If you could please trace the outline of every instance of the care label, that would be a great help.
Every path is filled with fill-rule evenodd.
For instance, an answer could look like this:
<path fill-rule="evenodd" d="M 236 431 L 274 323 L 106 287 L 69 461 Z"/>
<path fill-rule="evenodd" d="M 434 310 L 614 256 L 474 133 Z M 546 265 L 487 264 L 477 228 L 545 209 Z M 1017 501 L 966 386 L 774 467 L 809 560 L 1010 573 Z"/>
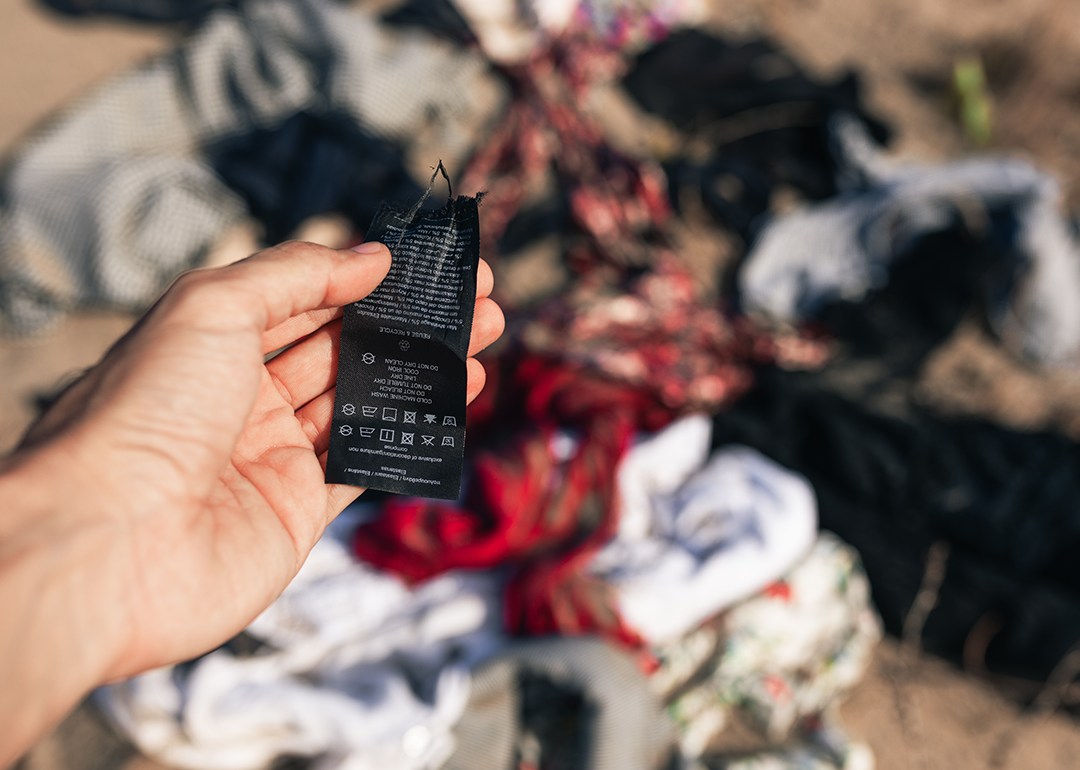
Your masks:
<path fill-rule="evenodd" d="M 460 196 L 435 212 L 383 205 L 373 223 L 367 239 L 381 241 L 390 248 L 393 263 L 389 274 L 372 294 L 344 309 L 335 403 L 325 480 L 402 494 L 456 500 L 460 494 L 465 436 L 466 363 L 474 309 L 479 253 L 477 199 Z"/>

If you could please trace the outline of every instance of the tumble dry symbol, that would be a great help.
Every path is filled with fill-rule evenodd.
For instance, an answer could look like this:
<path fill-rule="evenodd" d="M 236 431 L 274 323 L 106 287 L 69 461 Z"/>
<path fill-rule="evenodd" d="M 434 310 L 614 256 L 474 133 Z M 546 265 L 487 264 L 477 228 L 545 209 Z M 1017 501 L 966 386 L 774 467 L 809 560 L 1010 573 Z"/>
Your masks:
<path fill-rule="evenodd" d="M 363 363 L 368 364 L 372 364 L 375 362 L 375 358 L 373 354 L 369 353 L 364 353 L 362 358 Z"/>
<path fill-rule="evenodd" d="M 342 407 L 342 413 L 346 416 L 351 416 L 355 414 L 355 405 L 346 403 Z"/>
<path fill-rule="evenodd" d="M 348 436 L 352 434 L 353 428 L 349 425 L 343 425 L 339 427 L 339 433 L 343 436 Z"/>

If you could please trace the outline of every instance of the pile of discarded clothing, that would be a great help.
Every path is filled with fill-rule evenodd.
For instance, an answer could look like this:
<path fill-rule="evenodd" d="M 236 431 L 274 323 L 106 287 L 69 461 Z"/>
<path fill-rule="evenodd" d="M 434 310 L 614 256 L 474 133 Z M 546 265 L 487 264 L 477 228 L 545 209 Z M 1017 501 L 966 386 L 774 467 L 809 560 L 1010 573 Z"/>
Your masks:
<path fill-rule="evenodd" d="M 914 640 L 941 656 L 1020 681 L 1043 682 L 1080 636 L 1080 575 L 1070 556 L 1080 542 L 1080 450 L 1064 435 L 1014 432 L 986 422 L 944 420 L 902 392 L 930 351 L 973 314 L 1031 366 L 1072 367 L 1080 360 L 1080 248 L 1052 177 L 1017 159 L 977 158 L 929 167 L 899 164 L 884 152 L 889 130 L 862 107 L 856 78 L 818 83 L 766 40 L 733 43 L 693 28 L 697 3 L 618 0 L 505 4 L 416 0 L 381 15 L 332 0 L 160 3 L 160 16 L 192 25 L 176 50 L 106 84 L 22 142 L 0 175 L 0 314 L 9 333 L 37 332 L 77 308 L 144 308 L 178 271 L 197 264 L 233 224 L 255 217 L 268 241 L 287 236 L 312 214 L 340 213 L 361 236 L 381 200 L 412 204 L 421 194 L 410 172 L 427 141 L 461 159 L 460 188 L 488 191 L 481 208 L 482 251 L 499 275 L 537 243 L 550 243 L 562 282 L 525 301 L 507 302 L 507 338 L 486 361 L 489 385 L 469 410 L 468 472 L 457 503 L 367 493 L 332 525 L 286 593 L 237 638 L 207 656 L 101 689 L 95 701 L 147 755 L 191 770 L 254 770 L 288 758 L 318 768 L 606 768 L 611 767 L 870 768 L 873 756 L 844 733 L 835 707 L 863 675 L 883 629 L 902 634 L 936 542 L 951 546 L 935 602 Z M 719 298 L 700 290 L 674 236 L 688 208 L 705 214 L 739 259 L 717 266 Z M 589 105 L 612 87 L 664 132 L 648 154 L 618 150 Z M 101 0 L 87 8 L 125 14 L 129 2 Z M 480 88 L 500 97 L 479 106 Z"/>
<path fill-rule="evenodd" d="M 710 450 L 711 420 L 693 414 L 654 434 L 640 434 L 619 467 L 617 486 L 623 503 L 617 531 L 593 553 L 545 558 L 539 553 L 568 546 L 549 526 L 529 519 L 527 537 L 506 531 L 468 538 L 472 524 L 464 510 L 430 511 L 428 501 L 360 502 L 335 521 L 284 595 L 230 644 L 192 662 L 156 671 L 98 691 L 98 704 L 145 753 L 181 768 L 259 768 L 281 757 L 312 757 L 316 767 L 397 768 L 505 768 L 522 765 L 564 768 L 661 767 L 709 756 L 731 722 L 748 721 L 762 733 L 761 747 L 726 766 L 853 768 L 873 766 L 865 747 L 847 738 L 834 718 L 836 701 L 861 679 L 881 631 L 858 556 L 850 546 L 816 528 L 814 495 L 805 480 L 745 446 Z M 565 432 L 536 450 L 552 454 L 559 469 L 534 470 L 533 484 L 551 480 L 553 471 L 571 475 L 581 447 Z M 435 521 L 444 541 L 411 570 L 396 558 L 411 543 L 425 541 L 427 523 Z M 412 531 L 397 550 L 372 560 L 390 519 Z"/>

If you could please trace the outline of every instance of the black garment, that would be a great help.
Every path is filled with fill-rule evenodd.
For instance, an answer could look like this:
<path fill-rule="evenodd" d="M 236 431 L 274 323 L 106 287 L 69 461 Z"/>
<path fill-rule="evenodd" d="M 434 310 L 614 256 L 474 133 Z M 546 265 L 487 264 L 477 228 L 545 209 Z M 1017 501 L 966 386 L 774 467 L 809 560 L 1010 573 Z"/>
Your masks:
<path fill-rule="evenodd" d="M 230 0 L 38 0 L 41 4 L 52 10 L 68 16 L 105 16 L 116 17 L 131 21 L 154 23 L 189 22 L 197 20 L 215 6 L 226 4 Z"/>
<path fill-rule="evenodd" d="M 808 477 L 818 496 L 820 524 L 859 549 L 872 585 L 874 600 L 890 633 L 899 634 L 920 585 L 930 544 L 942 537 L 952 545 L 938 604 L 926 622 L 922 639 L 927 650 L 960 661 L 969 634 L 979 619 L 993 612 L 1002 624 L 986 651 L 986 664 L 991 671 L 1043 680 L 1071 645 L 1080 638 L 1080 448 L 1059 434 L 1023 434 L 980 421 L 943 422 L 913 407 L 908 421 L 879 415 L 819 387 L 815 376 L 768 369 L 752 393 L 714 420 L 714 444 L 745 443 Z"/>
<path fill-rule="evenodd" d="M 309 216 L 333 212 L 344 214 L 361 230 L 367 229 L 382 201 L 403 204 L 414 203 L 424 193 L 404 168 L 400 150 L 388 141 L 364 132 L 353 119 L 345 116 L 321 116 L 301 111 L 271 130 L 256 130 L 249 134 L 231 138 L 209 153 L 214 169 L 230 188 L 243 197 L 251 212 L 264 226 L 266 242 L 276 243 L 286 238 Z"/>
<path fill-rule="evenodd" d="M 831 302 L 818 312 L 816 321 L 842 341 L 851 360 L 863 362 L 872 361 L 881 368 L 882 377 L 909 378 L 916 376 L 926 357 L 952 333 L 968 313 L 985 314 L 985 302 L 996 286 L 1007 283 L 1016 269 L 1015 252 L 999 239 L 972 233 L 958 215 L 946 228 L 923 236 L 911 246 L 906 257 L 893 265 L 887 286 L 859 300 Z M 996 231 L 1015 230 L 1015 222 L 1009 211 L 1000 211 L 989 217 Z"/>
<path fill-rule="evenodd" d="M 836 111 L 850 112 L 864 121 L 877 141 L 886 142 L 889 133 L 885 125 L 871 117 L 861 105 L 858 81 L 852 73 L 834 84 L 814 81 L 768 41 L 760 40 L 734 45 L 695 29 L 673 34 L 638 57 L 622 82 L 630 94 L 647 110 L 662 117 L 711 150 L 711 157 L 677 157 L 665 164 L 674 201 L 683 186 L 697 188 L 711 213 L 746 237 L 756 217 L 767 210 L 772 191 L 781 184 L 796 188 L 806 199 L 821 200 L 836 193 L 836 165 L 829 148 L 828 117 Z"/>
<path fill-rule="evenodd" d="M 420 28 L 435 33 L 460 44 L 473 44 L 478 42 L 474 33 L 454 5 L 448 0 L 411 0 L 393 9 L 382 17 L 382 21 L 389 26 Z"/>

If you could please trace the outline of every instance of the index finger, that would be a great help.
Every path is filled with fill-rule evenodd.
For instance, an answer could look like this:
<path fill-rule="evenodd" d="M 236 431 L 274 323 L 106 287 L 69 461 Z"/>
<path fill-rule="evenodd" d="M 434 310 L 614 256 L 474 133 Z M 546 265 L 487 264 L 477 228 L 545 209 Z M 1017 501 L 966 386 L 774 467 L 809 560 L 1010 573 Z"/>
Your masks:
<path fill-rule="evenodd" d="M 338 286 L 336 277 L 327 288 L 326 300 L 337 304 L 321 303 L 313 308 L 308 308 L 290 316 L 266 330 L 263 335 L 263 355 L 287 346 L 314 332 L 341 315 L 342 306 L 362 298 L 374 290 L 383 279 L 389 268 L 389 250 L 380 242 L 368 242 L 349 249 L 335 250 L 309 243 L 302 246 L 346 256 L 346 263 L 353 263 L 348 267 L 365 269 L 364 280 L 358 289 L 354 289 L 346 282 Z M 369 262 L 380 263 L 384 258 L 387 263 L 387 270 L 381 270 L 381 264 L 374 264 L 375 270 L 371 272 Z M 288 243 L 274 248 L 281 249 L 295 249 L 300 243 Z M 373 275 L 378 279 L 371 281 Z M 351 292 L 340 294 L 334 292 Z"/>
<path fill-rule="evenodd" d="M 263 339 L 263 355 L 287 346 L 315 332 L 330 322 L 341 316 L 342 312 L 340 307 L 313 310 L 291 317 L 265 333 Z M 480 300 L 489 297 L 493 290 L 494 280 L 492 270 L 485 260 L 479 259 L 476 276 L 476 299 Z"/>
<path fill-rule="evenodd" d="M 185 295 L 198 297 L 201 315 L 224 329 L 255 325 L 260 336 L 295 317 L 316 310 L 335 309 L 369 295 L 385 277 L 390 268 L 390 251 L 381 243 L 364 243 L 352 250 L 337 250 L 311 243 L 294 241 L 284 243 L 225 267 L 191 273 L 181 278 L 163 298 L 168 303 L 171 293 L 182 306 Z"/>

